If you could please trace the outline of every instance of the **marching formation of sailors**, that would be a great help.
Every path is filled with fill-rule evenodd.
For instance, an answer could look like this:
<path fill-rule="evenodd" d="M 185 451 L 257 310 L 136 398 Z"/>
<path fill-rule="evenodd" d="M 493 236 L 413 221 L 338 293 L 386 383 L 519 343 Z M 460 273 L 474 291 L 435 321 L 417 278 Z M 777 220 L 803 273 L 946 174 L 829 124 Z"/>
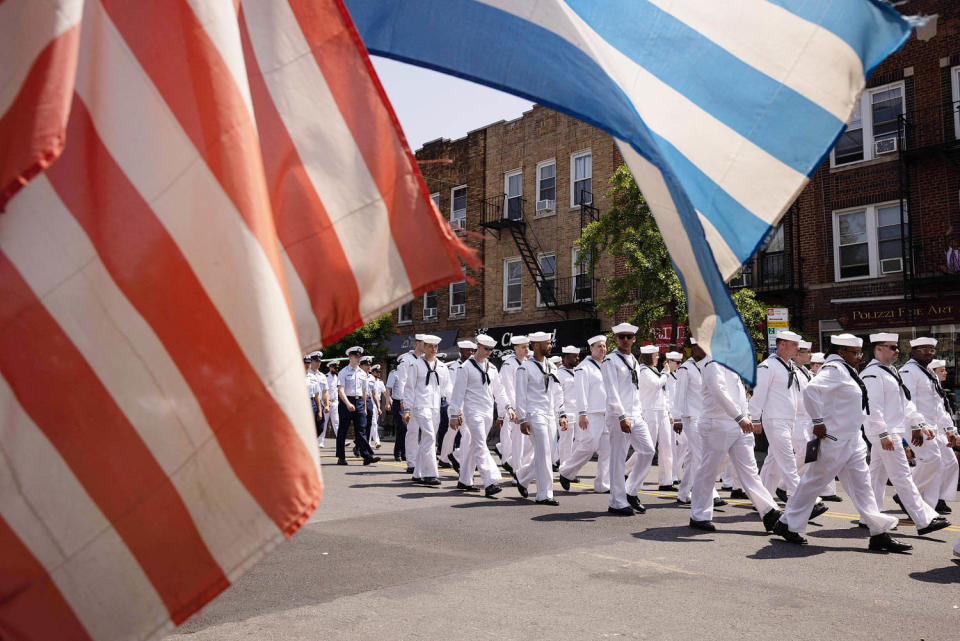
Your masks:
<path fill-rule="evenodd" d="M 355 433 L 354 453 L 367 465 L 379 461 L 370 445 L 380 448 L 375 428 L 380 413 L 393 410 L 397 426 L 396 460 L 405 460 L 414 484 L 440 486 L 438 462 L 458 472 L 457 490 L 493 497 L 503 491 L 501 468 L 513 477 L 518 495 L 527 499 L 535 482 L 535 503 L 555 507 L 554 471 L 563 490 L 570 493 L 584 465 L 597 456 L 593 492 L 609 494 L 608 512 L 625 517 L 646 513 L 639 496 L 656 456 L 658 492 L 676 492 L 676 503 L 690 508 L 689 527 L 714 532 L 713 508 L 727 504 L 715 489 L 718 475 L 733 497 L 750 500 L 765 530 L 795 544 L 804 544 L 807 523 L 828 511 L 825 501 L 839 501 L 835 479 L 839 479 L 869 533 L 869 550 L 904 552 L 912 547 L 890 536 L 900 520 L 881 511 L 887 482 L 893 486 L 893 500 L 907 513 L 921 536 L 948 527 L 960 473 L 953 448 L 960 446 L 948 396 L 941 386 L 946 364 L 935 359 L 936 339 L 923 337 L 910 341 L 910 359 L 898 371 L 899 335 L 891 333 L 872 333 L 868 348 L 873 358 L 858 372 L 864 341 L 850 334 L 832 335 L 828 353 L 811 353 L 812 344 L 788 329 L 776 333 L 776 350 L 760 364 L 750 397 L 738 374 L 712 360 L 694 338 L 688 338 L 689 358 L 671 350 L 656 367 L 657 345 L 634 348 L 639 327 L 622 322 L 611 329 L 616 349 L 607 354 L 607 337 L 599 334 L 586 341 L 587 357 L 574 344 L 560 348 L 561 356 L 551 357 L 552 335 L 541 331 L 511 338 L 512 350 L 499 369 L 489 360 L 498 343 L 486 334 L 458 343 L 459 359 L 447 366 L 438 356 L 439 336 L 417 334 L 414 349 L 403 355 L 383 385 L 379 367 L 363 357 L 362 347 L 348 348 L 349 365 L 320 374 L 320 351 L 305 356 L 307 392 L 313 406 L 321 447 L 326 424 L 332 424 L 337 437 L 337 464 L 346 465 L 345 438 L 351 424 Z M 769 447 L 761 470 L 754 454 L 754 436 L 764 433 Z M 493 428 L 499 428 L 498 465 L 487 445 Z M 913 468 L 908 460 L 907 445 L 917 460 Z M 960 557 L 960 536 L 953 551 Z"/>

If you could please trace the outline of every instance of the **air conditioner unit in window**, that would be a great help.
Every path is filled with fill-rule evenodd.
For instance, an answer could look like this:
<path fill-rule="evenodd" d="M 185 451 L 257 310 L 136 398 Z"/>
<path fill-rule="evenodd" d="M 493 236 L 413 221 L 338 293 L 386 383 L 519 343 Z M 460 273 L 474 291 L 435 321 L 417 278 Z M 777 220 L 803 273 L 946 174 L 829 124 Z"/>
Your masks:
<path fill-rule="evenodd" d="M 536 211 L 538 214 L 543 213 L 550 213 L 554 211 L 555 207 L 555 200 L 538 200 L 536 203 Z"/>
<path fill-rule="evenodd" d="M 891 137 L 874 141 L 874 156 L 890 153 L 897 151 L 897 137 Z"/>
<path fill-rule="evenodd" d="M 450 315 L 452 316 L 465 315 L 465 304 L 454 304 L 450 306 Z"/>
<path fill-rule="evenodd" d="M 893 258 L 881 260 L 880 263 L 882 273 L 886 274 L 890 273 L 903 272 L 902 258 Z"/>

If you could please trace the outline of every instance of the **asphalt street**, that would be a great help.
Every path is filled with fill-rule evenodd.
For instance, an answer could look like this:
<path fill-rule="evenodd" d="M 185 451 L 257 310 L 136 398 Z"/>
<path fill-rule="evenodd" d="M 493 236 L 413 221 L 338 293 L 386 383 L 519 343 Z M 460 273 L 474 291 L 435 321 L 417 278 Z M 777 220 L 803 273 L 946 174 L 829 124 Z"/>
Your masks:
<path fill-rule="evenodd" d="M 716 534 L 689 529 L 689 509 L 676 506 L 674 494 L 657 492 L 653 470 L 641 498 L 648 513 L 625 518 L 606 514 L 608 496 L 592 493 L 592 463 L 569 494 L 556 485 L 559 507 L 538 506 L 519 497 L 511 482 L 496 499 L 455 491 L 456 477 L 447 470 L 438 489 L 411 485 L 402 463 L 386 462 L 364 468 L 355 458 L 348 467 L 335 466 L 329 449 L 322 451 L 325 494 L 316 513 L 296 535 L 270 553 L 229 589 L 173 633 L 170 640 L 346 640 L 607 639 L 836 639 L 957 640 L 960 636 L 960 560 L 951 555 L 958 526 L 921 538 L 909 521 L 902 521 L 896 536 L 914 545 L 912 554 L 880 554 L 867 551 L 867 533 L 854 525 L 856 516 L 847 496 L 808 528 L 809 544 L 798 548 L 764 532 L 756 513 L 742 500 L 715 511 Z M 889 491 L 885 508 L 896 513 Z"/>

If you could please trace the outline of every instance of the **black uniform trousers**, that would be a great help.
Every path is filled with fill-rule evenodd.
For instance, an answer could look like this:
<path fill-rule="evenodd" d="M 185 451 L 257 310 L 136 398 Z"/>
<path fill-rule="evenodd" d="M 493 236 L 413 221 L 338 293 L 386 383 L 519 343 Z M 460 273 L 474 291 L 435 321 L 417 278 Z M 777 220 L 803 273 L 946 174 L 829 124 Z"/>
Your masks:
<path fill-rule="evenodd" d="M 361 397 L 351 397 L 346 397 L 354 407 L 353 411 L 347 410 L 347 404 L 342 401 L 338 404 L 339 408 L 340 425 L 338 430 L 336 451 L 338 459 L 345 460 L 345 446 L 347 433 L 351 424 L 353 425 L 355 446 L 360 457 L 367 459 L 374 457 L 374 453 L 368 442 L 369 438 L 367 429 L 366 412 Z"/>

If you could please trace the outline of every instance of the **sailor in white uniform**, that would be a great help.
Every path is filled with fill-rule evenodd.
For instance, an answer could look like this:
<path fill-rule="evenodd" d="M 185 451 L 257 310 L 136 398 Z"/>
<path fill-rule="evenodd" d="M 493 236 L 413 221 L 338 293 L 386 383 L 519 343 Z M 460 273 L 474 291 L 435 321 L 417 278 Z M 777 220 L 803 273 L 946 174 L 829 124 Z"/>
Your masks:
<path fill-rule="evenodd" d="M 527 336 L 518 335 L 511 337 L 511 343 L 514 353 L 504 358 L 500 370 L 501 379 L 504 386 L 508 401 L 512 407 L 516 408 L 515 384 L 517 371 L 524 360 L 529 356 L 529 340 Z M 522 446 L 523 441 L 517 424 L 508 420 L 502 424 L 500 431 L 500 439 L 498 445 L 498 451 L 504 469 L 511 473 L 518 467 L 514 460 L 514 445 Z"/>
<path fill-rule="evenodd" d="M 678 415 L 676 411 L 677 381 L 677 371 L 683 359 L 683 354 L 676 351 L 669 351 L 665 356 L 665 362 L 667 381 L 666 387 L 671 426 L 673 433 L 673 460 L 672 485 L 676 486 L 680 482 L 682 467 L 682 460 L 686 453 L 686 437 L 681 433 L 676 432 L 673 417 Z"/>
<path fill-rule="evenodd" d="M 409 413 L 409 419 L 402 419 L 407 410 L 412 406 L 411 390 L 406 389 L 406 382 L 408 378 L 408 369 L 421 358 L 424 351 L 423 334 L 415 334 L 414 349 L 399 357 L 396 372 L 396 379 L 392 394 L 393 402 L 400 402 L 401 419 L 405 424 L 405 441 L 404 448 L 407 465 L 406 472 L 412 474 L 415 470 L 414 464 L 417 459 L 417 453 L 419 449 L 420 435 L 420 430 L 416 415 Z"/>
<path fill-rule="evenodd" d="M 683 505 L 691 505 L 693 483 L 703 455 L 702 441 L 700 436 L 699 423 L 702 414 L 703 394 L 702 367 L 708 358 L 705 352 L 696 342 L 692 336 L 688 340 L 692 356 L 682 363 L 677 372 L 677 388 L 674 418 L 674 430 L 686 438 L 687 446 L 683 464 L 681 482 L 678 491 L 677 503 Z M 719 502 L 719 495 L 714 487 L 712 495 L 715 502 Z"/>
<path fill-rule="evenodd" d="M 453 450 L 458 431 L 454 429 L 447 429 L 442 441 L 439 455 L 441 463 L 447 462 L 456 472 L 460 473 L 460 463 L 458 453 L 468 448 L 470 444 L 464 444 L 463 439 L 471 437 L 467 431 L 460 432 L 461 441 L 458 451 Z M 457 343 L 459 352 L 459 359 L 447 365 L 451 380 L 455 384 L 458 371 L 462 364 L 473 355 L 477 348 L 476 342 L 467 340 L 462 340 Z M 452 412 L 448 404 L 447 413 L 449 418 L 457 417 L 457 414 Z"/>
<path fill-rule="evenodd" d="M 577 475 L 585 464 L 591 460 L 595 453 L 598 457 L 597 472 L 594 482 L 594 491 L 598 493 L 610 492 L 610 441 L 605 419 L 606 405 L 606 393 L 600 366 L 606 355 L 606 335 L 595 335 L 587 341 L 590 354 L 576 367 L 577 414 L 576 433 L 573 444 L 573 449 L 568 459 L 561 461 L 559 482 L 565 491 L 569 491 L 571 483 L 578 481 Z"/>
<path fill-rule="evenodd" d="M 560 382 L 564 400 L 564 407 L 566 412 L 571 418 L 566 427 L 560 430 L 558 448 L 559 460 L 561 464 L 570 458 L 573 451 L 574 440 L 577 429 L 571 417 L 578 415 L 576 368 L 579 362 L 579 356 L 580 350 L 576 346 L 569 345 L 562 347 L 562 362 L 556 374 Z"/>
<path fill-rule="evenodd" d="M 414 463 L 413 481 L 427 486 L 439 486 L 436 452 L 436 436 L 440 421 L 440 405 L 442 397 L 448 397 L 452 389 L 448 368 L 437 357 L 437 353 L 440 337 L 432 335 L 423 335 L 424 354 L 405 369 L 405 379 L 404 383 L 405 395 L 403 420 L 409 425 L 410 421 L 415 418 L 420 431 L 420 441 L 415 449 L 407 451 L 408 460 Z"/>
<path fill-rule="evenodd" d="M 651 438 L 657 447 L 658 471 L 658 490 L 663 491 L 676 491 L 673 482 L 673 448 L 675 433 L 669 416 L 668 384 L 670 377 L 665 373 L 657 372 L 653 365 L 659 349 L 655 344 L 640 347 L 640 392 L 644 419 L 651 433 Z"/>

